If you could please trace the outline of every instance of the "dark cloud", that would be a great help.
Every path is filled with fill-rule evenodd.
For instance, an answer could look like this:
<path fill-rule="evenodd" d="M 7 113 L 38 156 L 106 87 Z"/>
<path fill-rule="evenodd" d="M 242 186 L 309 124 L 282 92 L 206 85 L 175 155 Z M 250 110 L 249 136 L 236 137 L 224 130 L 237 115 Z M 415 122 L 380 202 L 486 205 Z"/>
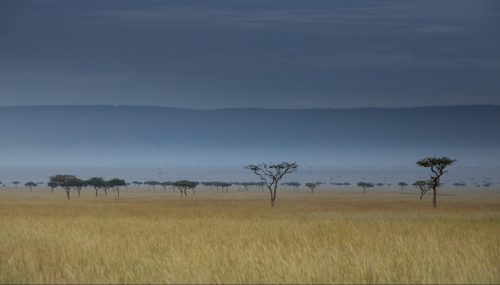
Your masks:
<path fill-rule="evenodd" d="M 499 9 L 496 1 L 265 1 L 189 1 L 1 1 L 0 9 L 0 105 L 48 104 L 128 104 L 179 106 L 199 108 L 234 107 L 339 107 L 370 106 L 412 106 L 416 105 L 500 103 L 500 68 Z"/>

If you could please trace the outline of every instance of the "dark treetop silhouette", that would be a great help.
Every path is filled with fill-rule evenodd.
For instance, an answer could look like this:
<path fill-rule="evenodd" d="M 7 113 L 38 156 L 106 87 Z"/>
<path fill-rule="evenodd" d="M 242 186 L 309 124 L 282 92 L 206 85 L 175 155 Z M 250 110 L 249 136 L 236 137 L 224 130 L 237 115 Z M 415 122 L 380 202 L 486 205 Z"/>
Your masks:
<path fill-rule="evenodd" d="M 441 176 L 448 172 L 444 170 L 446 167 L 452 164 L 457 160 L 451 159 L 445 156 L 443 157 L 428 157 L 421 160 L 417 161 L 417 165 L 431 169 L 430 187 L 433 191 L 433 207 L 437 209 L 437 189 L 440 185 L 440 180 Z"/>
<path fill-rule="evenodd" d="M 58 175 L 50 177 L 49 183 L 53 183 L 64 188 L 66 192 L 67 198 L 69 201 L 70 197 L 70 189 L 77 186 L 81 185 L 81 180 L 75 176 L 73 175 Z"/>
<path fill-rule="evenodd" d="M 192 189 L 193 196 L 195 193 L 195 188 L 199 183 L 194 181 L 184 180 L 180 180 L 173 183 L 173 186 L 178 188 L 180 190 L 181 194 L 181 196 L 187 196 L 187 189 Z"/>
<path fill-rule="evenodd" d="M 269 190 L 271 195 L 271 206 L 274 207 L 275 203 L 276 196 L 276 192 L 278 185 L 279 181 L 283 178 L 284 175 L 294 172 L 298 169 L 298 165 L 294 162 L 292 163 L 286 162 L 282 162 L 278 164 L 262 164 L 256 165 L 252 164 L 246 167 L 248 169 L 252 171 L 259 176 L 262 181 Z"/>

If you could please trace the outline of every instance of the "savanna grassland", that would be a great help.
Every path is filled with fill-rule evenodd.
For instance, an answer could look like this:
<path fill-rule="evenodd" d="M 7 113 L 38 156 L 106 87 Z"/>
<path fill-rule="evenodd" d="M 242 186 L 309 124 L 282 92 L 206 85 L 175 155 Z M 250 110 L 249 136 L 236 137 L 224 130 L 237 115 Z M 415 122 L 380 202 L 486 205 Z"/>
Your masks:
<path fill-rule="evenodd" d="M 232 188 L 228 194 L 203 190 L 185 198 L 171 191 L 154 193 L 135 189 L 123 190 L 119 199 L 111 192 L 106 196 L 95 197 L 92 190 L 84 190 L 80 199 L 73 191 L 71 200 L 67 201 L 61 189 L 53 197 L 47 189 L 35 189 L 30 194 L 26 189 L 2 188 L 0 192 L 0 283 L 500 283 L 500 192 L 491 190 L 470 192 L 446 190 L 438 197 L 438 209 L 432 208 L 430 195 L 419 202 L 417 190 L 368 191 L 364 196 L 359 189 L 314 193 L 278 192 L 276 209 L 270 208 L 267 192 L 239 192 Z"/>

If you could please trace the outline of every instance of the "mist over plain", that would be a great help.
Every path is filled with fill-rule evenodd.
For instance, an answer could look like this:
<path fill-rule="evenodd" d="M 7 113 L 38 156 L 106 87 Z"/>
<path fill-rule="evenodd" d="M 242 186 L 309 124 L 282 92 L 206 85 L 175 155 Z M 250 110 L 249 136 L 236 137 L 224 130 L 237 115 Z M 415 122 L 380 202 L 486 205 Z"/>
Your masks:
<path fill-rule="evenodd" d="M 296 161 L 301 169 L 292 179 L 300 181 L 351 182 L 359 179 L 390 183 L 404 178 L 413 179 L 426 173 L 415 166 L 416 159 L 431 155 L 446 155 L 459 159 L 454 170 L 450 171 L 450 179 L 490 178 L 498 175 L 498 158 L 500 154 L 500 130 L 493 125 L 500 120 L 500 106 L 468 106 L 400 108 L 324 109 L 295 110 L 279 109 L 235 109 L 203 110 L 157 107 L 102 106 L 35 106 L 31 107 L 0 107 L 0 147 L 2 179 L 25 179 L 45 181 L 48 176 L 58 173 L 71 173 L 83 176 L 118 176 L 127 179 L 150 179 L 173 180 L 182 178 L 235 181 L 256 179 L 243 168 L 248 163 Z"/>

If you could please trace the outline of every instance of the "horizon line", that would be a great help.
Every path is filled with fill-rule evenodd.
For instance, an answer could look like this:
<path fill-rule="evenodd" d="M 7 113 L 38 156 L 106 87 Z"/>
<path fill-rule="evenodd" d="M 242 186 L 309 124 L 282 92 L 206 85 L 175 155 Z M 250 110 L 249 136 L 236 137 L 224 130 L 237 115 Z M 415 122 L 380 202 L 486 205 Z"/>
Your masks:
<path fill-rule="evenodd" d="M 209 108 L 178 107 L 168 106 L 142 105 L 101 104 L 33 104 L 31 105 L 0 105 L 0 108 L 20 108 L 43 107 L 110 107 L 133 108 L 147 108 L 170 109 L 184 110 L 203 111 L 212 111 L 235 110 L 269 110 L 292 111 L 317 110 L 349 110 L 372 109 L 387 109 L 391 110 L 398 109 L 408 109 L 431 108 L 456 107 L 500 107 L 500 104 L 472 104 L 428 105 L 412 106 L 390 107 L 371 106 L 351 107 L 319 107 L 297 108 L 261 107 L 231 107 Z"/>

